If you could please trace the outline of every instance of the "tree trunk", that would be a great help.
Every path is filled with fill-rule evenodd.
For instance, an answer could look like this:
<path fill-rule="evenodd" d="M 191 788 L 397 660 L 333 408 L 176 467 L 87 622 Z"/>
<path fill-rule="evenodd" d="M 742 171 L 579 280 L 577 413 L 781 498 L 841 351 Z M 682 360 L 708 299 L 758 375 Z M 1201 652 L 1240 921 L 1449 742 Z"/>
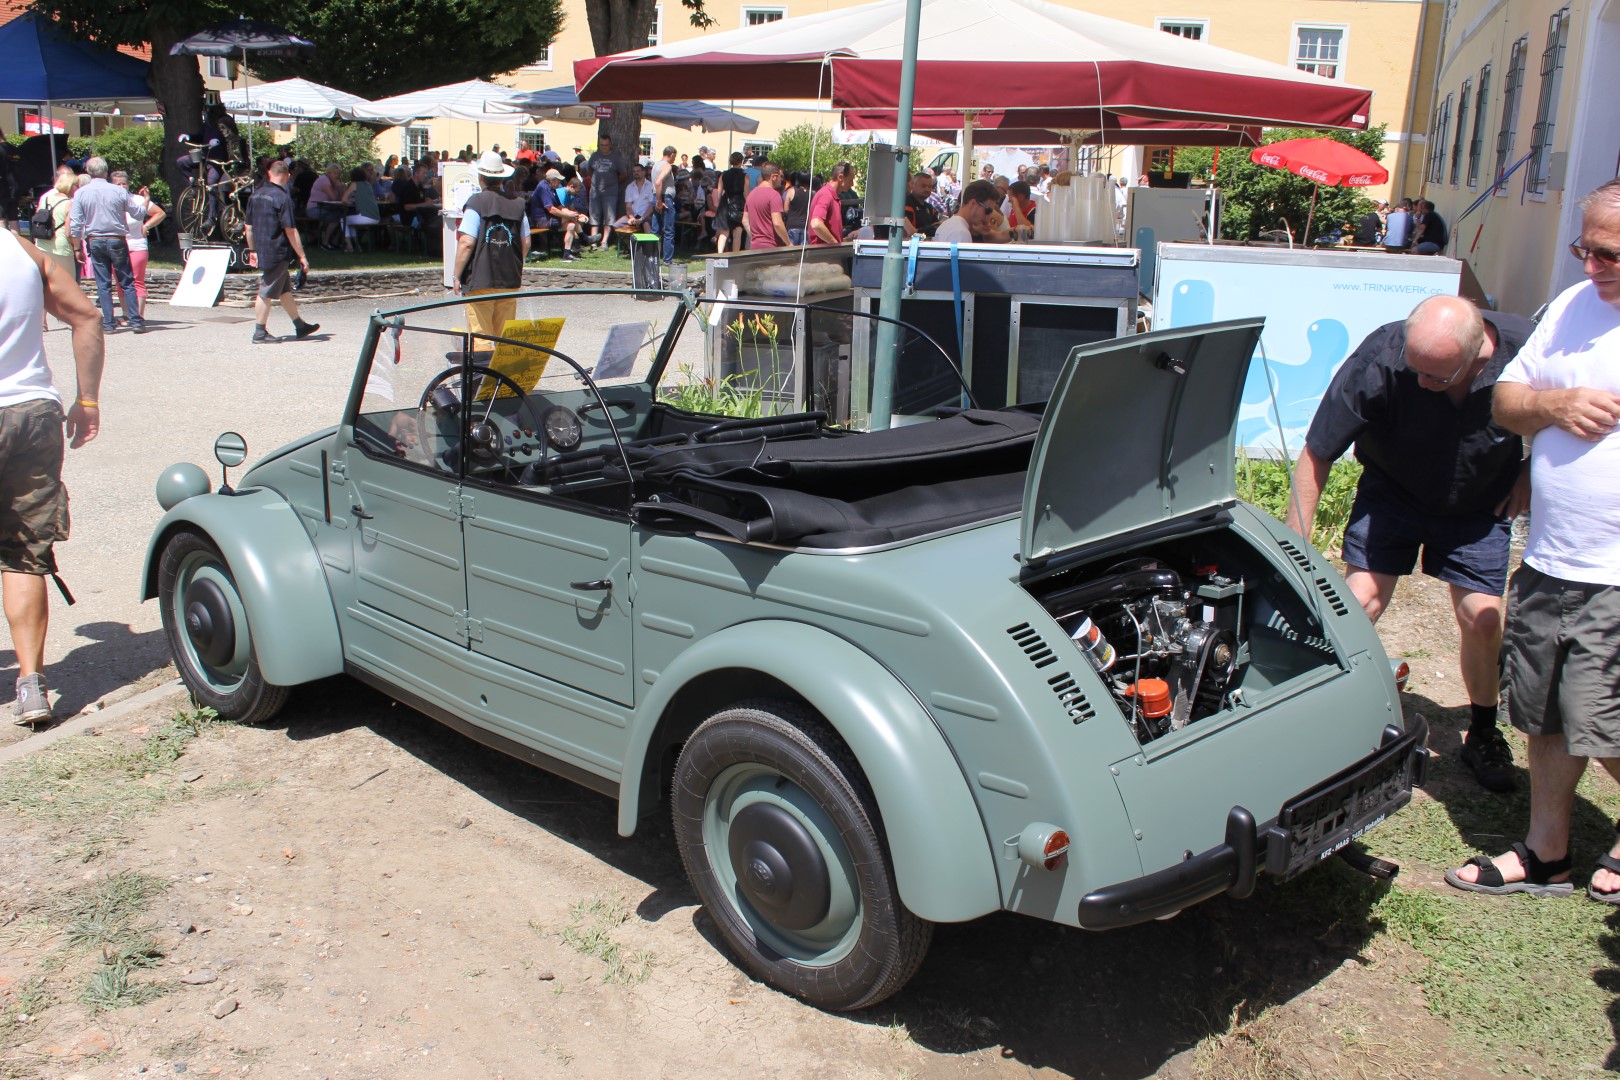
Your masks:
<path fill-rule="evenodd" d="M 655 10 L 655 0 L 587 0 L 586 13 L 595 55 L 604 56 L 646 46 L 651 29 Z M 599 136 L 608 136 L 625 157 L 626 166 L 632 165 L 639 157 L 642 102 L 615 103 L 614 117 L 599 122 Z M 653 147 L 652 155 L 655 160 L 661 148 Z"/>
<path fill-rule="evenodd" d="M 175 160 L 184 152 L 178 141 L 182 134 L 197 131 L 200 126 L 203 101 L 203 83 L 197 58 L 191 55 L 170 56 L 169 47 L 184 35 L 170 28 L 154 28 L 150 40 L 152 52 L 149 84 L 164 113 L 164 142 L 160 163 L 161 174 L 170 187 L 171 210 L 186 181 Z"/>

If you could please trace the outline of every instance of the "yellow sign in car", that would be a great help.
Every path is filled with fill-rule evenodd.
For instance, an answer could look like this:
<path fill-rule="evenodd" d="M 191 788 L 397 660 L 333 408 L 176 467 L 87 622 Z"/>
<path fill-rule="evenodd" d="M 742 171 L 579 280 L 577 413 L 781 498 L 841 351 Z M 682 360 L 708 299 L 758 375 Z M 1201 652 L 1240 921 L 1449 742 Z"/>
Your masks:
<path fill-rule="evenodd" d="M 543 376 L 551 351 L 555 348 L 565 321 L 562 317 L 530 320 L 508 320 L 500 335 L 509 340 L 497 344 L 488 367 L 508 376 L 527 392 L 533 391 Z M 477 393 L 476 400 L 487 400 L 497 384 L 492 380 L 486 380 Z M 500 396 L 515 396 L 510 386 L 502 386 Z M 525 343 L 520 346 L 512 341 Z"/>

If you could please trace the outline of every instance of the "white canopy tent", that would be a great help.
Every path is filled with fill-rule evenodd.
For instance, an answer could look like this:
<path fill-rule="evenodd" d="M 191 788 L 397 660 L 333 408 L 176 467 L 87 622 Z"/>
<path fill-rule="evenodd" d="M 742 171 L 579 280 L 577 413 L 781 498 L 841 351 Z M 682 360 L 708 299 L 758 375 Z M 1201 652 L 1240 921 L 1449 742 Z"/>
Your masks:
<path fill-rule="evenodd" d="M 370 107 L 373 103 L 359 96 L 299 78 L 285 80 L 225 91 L 220 96 L 222 104 L 233 114 L 248 117 L 265 117 L 302 120 L 316 120 L 337 118 L 354 119 L 353 110 L 359 107 Z"/>
<path fill-rule="evenodd" d="M 396 125 L 423 118 L 452 118 L 478 123 L 525 124 L 530 122 L 530 114 L 509 104 L 515 92 L 512 88 L 481 80 L 470 80 L 380 99 L 351 109 L 351 119 Z"/>

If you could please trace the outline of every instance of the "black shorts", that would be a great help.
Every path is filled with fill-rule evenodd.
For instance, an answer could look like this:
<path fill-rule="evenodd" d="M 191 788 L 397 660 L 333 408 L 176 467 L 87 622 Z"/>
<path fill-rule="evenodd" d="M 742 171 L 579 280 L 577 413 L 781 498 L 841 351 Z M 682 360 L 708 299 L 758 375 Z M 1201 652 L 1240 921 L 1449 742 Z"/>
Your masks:
<path fill-rule="evenodd" d="M 1348 565 L 1376 573 L 1399 576 L 1411 573 L 1421 553 L 1422 569 L 1425 574 L 1470 591 L 1501 596 L 1506 587 L 1511 521 L 1488 512 L 1451 515 L 1430 514 L 1412 505 L 1410 499 L 1374 472 L 1363 473 L 1351 510 L 1343 544 L 1343 558 Z"/>
<path fill-rule="evenodd" d="M 267 301 L 276 300 L 290 288 L 289 263 L 284 262 L 261 267 L 261 280 L 257 296 Z"/>

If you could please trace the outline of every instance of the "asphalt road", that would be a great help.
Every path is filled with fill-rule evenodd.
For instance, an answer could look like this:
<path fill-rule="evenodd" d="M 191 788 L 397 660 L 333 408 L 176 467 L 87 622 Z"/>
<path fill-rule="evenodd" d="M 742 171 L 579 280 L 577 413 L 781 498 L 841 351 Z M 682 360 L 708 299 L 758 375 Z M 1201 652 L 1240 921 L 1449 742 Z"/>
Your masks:
<path fill-rule="evenodd" d="M 70 493 L 72 539 L 56 548 L 60 571 L 78 603 L 69 608 L 52 588 L 46 678 L 57 696 L 56 713 L 62 719 L 164 668 L 170 662 L 156 603 L 138 599 L 147 541 L 162 512 L 154 497 L 154 483 L 165 466 L 186 460 L 205 466 L 217 486 L 221 469 L 211 456 L 214 439 L 226 429 L 246 436 L 251 461 L 288 440 L 337 421 L 351 380 L 368 315 L 386 300 L 365 299 L 306 305 L 305 316 L 322 325 L 315 337 L 271 346 L 251 346 L 252 315 L 246 308 L 171 308 L 155 300 L 147 309 L 151 332 L 138 336 L 124 330 L 107 338 L 100 437 L 84 447 L 68 451 L 64 474 Z M 57 327 L 46 334 L 46 353 L 64 401 L 73 399 L 75 380 L 69 330 Z M 9 703 L 15 658 L 8 630 L 0 641 L 0 697 Z M 292 333 L 285 315 L 277 311 L 270 322 L 272 332 Z"/>

